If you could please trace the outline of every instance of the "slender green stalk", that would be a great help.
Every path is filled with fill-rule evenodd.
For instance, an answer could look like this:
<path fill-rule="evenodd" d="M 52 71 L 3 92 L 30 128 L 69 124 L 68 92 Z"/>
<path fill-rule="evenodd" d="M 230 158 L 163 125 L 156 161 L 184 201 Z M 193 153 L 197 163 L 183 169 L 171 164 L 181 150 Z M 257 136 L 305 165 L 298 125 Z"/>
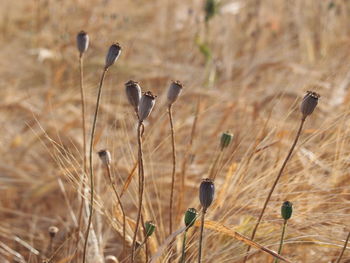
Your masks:
<path fill-rule="evenodd" d="M 283 245 L 285 233 L 287 222 L 287 220 L 284 220 L 282 231 L 280 242 L 279 248 L 278 250 L 278 254 L 281 255 Z M 278 263 L 278 259 L 276 258 L 275 257 L 274 263 Z"/>
<path fill-rule="evenodd" d="M 285 167 L 291 156 L 300 136 L 303 126 L 305 122 L 306 116 L 301 119 L 300 125 L 298 130 L 294 141 L 289 151 L 287 156 L 282 165 L 276 178 L 272 187 L 269 192 L 262 209 L 256 224 L 254 228 L 250 239 L 251 239 L 253 242 L 255 237 L 256 233 L 261 221 L 267 206 L 271 198 L 273 192 L 283 172 Z M 252 246 L 248 246 L 245 257 L 243 261 L 244 263 L 246 262 L 248 258 L 248 254 Z"/>
<path fill-rule="evenodd" d="M 186 247 L 187 233 L 187 228 L 186 231 L 184 233 L 182 247 L 182 255 L 180 261 L 180 263 L 185 263 L 185 259 L 186 255 L 185 251 Z"/>
<path fill-rule="evenodd" d="M 119 195 L 117 191 L 116 186 L 112 178 L 111 173 L 110 165 L 107 165 L 107 174 L 111 185 L 118 202 L 119 205 L 122 212 L 123 218 L 123 253 L 121 254 L 125 255 L 126 249 L 126 216 L 125 211 L 123 206 Z"/>
<path fill-rule="evenodd" d="M 90 229 L 92 221 L 93 211 L 94 192 L 93 171 L 93 154 L 94 138 L 99 108 L 103 84 L 105 77 L 106 73 L 108 69 L 109 68 L 105 67 L 102 74 L 100 81 L 98 92 L 96 105 L 93 122 L 91 135 L 90 142 L 89 156 L 90 174 L 90 181 L 91 187 L 90 194 L 91 192 L 90 199 L 90 211 L 87 228 L 86 230 L 86 234 L 83 253 L 83 263 L 85 263 L 86 259 L 86 253 Z"/>
<path fill-rule="evenodd" d="M 172 104 L 170 104 L 168 108 L 168 112 L 170 125 L 171 134 L 172 148 L 172 172 L 171 191 L 170 199 L 169 212 L 169 234 L 170 236 L 172 232 L 173 220 L 173 205 L 174 187 L 175 183 L 176 163 L 176 150 L 175 137 L 175 133 L 173 124 L 172 109 Z"/>
<path fill-rule="evenodd" d="M 136 242 L 137 234 L 140 223 L 142 206 L 143 199 L 144 179 L 143 157 L 142 148 L 142 136 L 144 127 L 142 121 L 140 121 L 138 127 L 138 146 L 139 150 L 138 151 L 138 159 L 139 163 L 138 167 L 139 179 L 139 200 L 137 218 L 136 222 L 135 229 L 132 246 L 131 256 L 132 262 L 134 262 L 135 256 Z"/>
<path fill-rule="evenodd" d="M 204 221 L 205 217 L 206 209 L 203 208 L 201 220 L 201 224 L 200 233 L 199 243 L 198 258 L 198 263 L 201 263 L 202 251 L 202 245 L 203 235 L 204 225 Z"/>
<path fill-rule="evenodd" d="M 209 174 L 209 178 L 213 180 L 215 180 L 216 176 L 217 172 L 216 174 L 215 169 L 219 160 L 222 155 L 223 151 L 221 149 L 217 154 L 217 155 L 213 163 Z"/>
<path fill-rule="evenodd" d="M 348 242 L 350 237 L 350 232 L 349 232 L 343 247 L 341 252 L 338 258 L 337 259 L 336 263 L 340 263 L 340 262 L 347 247 Z"/>

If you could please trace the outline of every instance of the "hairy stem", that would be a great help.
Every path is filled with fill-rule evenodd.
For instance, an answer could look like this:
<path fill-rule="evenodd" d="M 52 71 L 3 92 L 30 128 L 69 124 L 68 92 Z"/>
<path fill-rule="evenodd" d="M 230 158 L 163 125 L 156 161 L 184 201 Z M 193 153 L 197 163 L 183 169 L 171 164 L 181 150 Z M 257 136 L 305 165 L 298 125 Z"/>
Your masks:
<path fill-rule="evenodd" d="M 180 261 L 180 263 L 185 263 L 185 258 L 186 256 L 185 251 L 186 247 L 187 233 L 187 228 L 186 231 L 184 233 L 182 247 L 182 253 Z"/>
<path fill-rule="evenodd" d="M 86 259 L 86 253 L 90 229 L 92 221 L 93 211 L 94 192 L 93 171 L 93 154 L 94 138 L 97 120 L 102 90 L 104 79 L 108 68 L 104 68 L 100 81 L 97 98 L 96 106 L 93 121 L 91 136 L 90 141 L 89 157 L 90 173 L 90 182 L 91 186 L 90 195 L 90 203 L 89 208 L 90 212 L 88 222 L 85 239 L 83 254 L 83 263 L 85 263 Z"/>
<path fill-rule="evenodd" d="M 341 260 L 346 249 L 350 236 L 350 232 L 349 232 L 343 247 L 341 252 L 338 258 L 337 259 L 336 263 L 340 263 Z"/>
<path fill-rule="evenodd" d="M 126 216 L 125 211 L 123 206 L 119 195 L 117 191 L 116 186 L 112 178 L 110 166 L 111 165 L 107 165 L 107 174 L 111 185 L 118 202 L 120 208 L 122 212 L 123 220 L 123 253 L 121 254 L 125 255 L 126 249 Z"/>
<path fill-rule="evenodd" d="M 135 251 L 136 247 L 136 239 L 141 217 L 142 205 L 143 198 L 144 178 L 143 158 L 142 147 L 142 135 L 144 127 L 142 122 L 140 120 L 138 127 L 138 156 L 139 166 L 138 164 L 139 182 L 139 200 L 137 218 L 136 222 L 134 235 L 133 239 L 132 248 L 131 254 L 132 262 L 134 262 Z"/>
<path fill-rule="evenodd" d="M 172 149 L 172 172 L 171 191 L 170 197 L 169 214 L 169 234 L 170 236 L 172 232 L 173 220 L 173 205 L 174 187 L 175 183 L 176 163 L 176 152 L 175 137 L 175 133 L 173 124 L 172 109 L 172 105 L 169 105 L 168 110 L 170 126 L 171 133 Z"/>
<path fill-rule="evenodd" d="M 283 163 L 275 180 L 272 187 L 269 192 L 262 209 L 256 224 L 254 228 L 250 239 L 251 239 L 253 242 L 258 228 L 260 224 L 265 211 L 268 204 L 271 198 L 272 194 L 275 189 L 278 182 L 283 172 L 285 167 L 291 156 L 300 136 L 305 120 L 305 118 L 302 118 L 301 122 L 294 141 L 290 149 L 286 158 Z M 245 257 L 243 261 L 244 262 L 246 262 L 248 258 L 248 254 L 250 250 L 251 246 L 248 246 Z"/>
<path fill-rule="evenodd" d="M 283 245 L 285 233 L 287 222 L 287 220 L 284 220 L 282 231 L 280 242 L 279 248 L 278 250 L 278 254 L 281 255 Z M 276 258 L 275 257 L 274 263 L 278 263 L 278 259 Z"/>
<path fill-rule="evenodd" d="M 203 235 L 204 225 L 204 221 L 205 217 L 206 209 L 203 208 L 201 220 L 200 234 L 199 241 L 198 259 L 198 263 L 202 262 L 201 261 L 202 251 L 202 245 Z"/>

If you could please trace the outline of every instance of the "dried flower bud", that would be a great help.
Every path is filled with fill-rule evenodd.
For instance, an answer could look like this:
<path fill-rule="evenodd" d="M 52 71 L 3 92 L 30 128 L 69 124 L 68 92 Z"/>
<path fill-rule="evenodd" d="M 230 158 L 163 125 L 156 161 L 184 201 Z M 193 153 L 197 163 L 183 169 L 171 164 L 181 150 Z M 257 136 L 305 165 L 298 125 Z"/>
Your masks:
<path fill-rule="evenodd" d="M 147 221 L 146 223 L 145 221 L 145 226 L 146 236 L 149 237 L 152 235 L 156 228 L 156 225 L 151 221 Z"/>
<path fill-rule="evenodd" d="M 111 155 L 109 151 L 107 150 L 100 150 L 98 153 L 99 156 L 101 160 L 104 165 L 110 165 L 111 161 Z"/>
<path fill-rule="evenodd" d="M 194 208 L 189 208 L 185 213 L 184 221 L 187 228 L 188 228 L 192 227 L 195 222 L 198 215 L 198 213 L 196 209 Z"/>
<path fill-rule="evenodd" d="M 89 38 L 88 34 L 84 31 L 80 31 L 77 35 L 76 39 L 77 41 L 77 46 L 78 50 L 80 53 L 80 55 L 87 51 L 89 44 Z"/>
<path fill-rule="evenodd" d="M 200 202 L 204 210 L 206 210 L 211 204 L 214 198 L 215 187 L 213 182 L 211 179 L 207 178 L 205 179 L 203 179 L 201 183 L 200 188 L 199 194 Z"/>
<path fill-rule="evenodd" d="M 301 104 L 301 108 L 300 108 L 303 115 L 303 119 L 305 119 L 307 116 L 312 114 L 314 110 L 318 103 L 318 99 L 320 98 L 320 95 L 315 92 L 309 91 L 307 91 L 306 95 L 305 95 Z"/>
<path fill-rule="evenodd" d="M 114 63 L 118 58 L 121 52 L 121 46 L 117 43 L 113 44 L 112 44 L 109 49 L 106 57 L 105 66 L 106 69 L 110 67 L 110 66 L 114 64 Z"/>
<path fill-rule="evenodd" d="M 182 83 L 178 81 L 173 81 L 170 85 L 167 96 L 169 106 L 170 105 L 172 105 L 177 99 L 180 94 L 181 94 L 183 87 Z"/>
<path fill-rule="evenodd" d="M 138 108 L 141 97 L 141 89 L 140 85 L 136 82 L 132 80 L 130 80 L 126 83 L 125 84 L 126 90 L 126 94 L 129 102 L 134 108 L 136 112 L 138 112 Z"/>
<path fill-rule="evenodd" d="M 156 96 L 155 96 L 149 91 L 145 93 L 144 93 L 140 100 L 138 112 L 139 116 L 139 121 L 141 122 L 145 120 L 150 114 L 154 106 Z"/>
<path fill-rule="evenodd" d="M 233 134 L 232 134 L 228 132 L 224 132 L 221 137 L 220 144 L 221 150 L 222 150 L 230 145 L 231 142 L 233 138 Z"/>
<path fill-rule="evenodd" d="M 58 232 L 60 230 L 55 226 L 50 226 L 48 229 L 49 234 L 51 238 L 54 238 Z"/>
<path fill-rule="evenodd" d="M 292 203 L 288 201 L 286 201 L 282 204 L 281 209 L 281 214 L 283 219 L 286 220 L 290 219 L 292 215 L 293 210 Z"/>

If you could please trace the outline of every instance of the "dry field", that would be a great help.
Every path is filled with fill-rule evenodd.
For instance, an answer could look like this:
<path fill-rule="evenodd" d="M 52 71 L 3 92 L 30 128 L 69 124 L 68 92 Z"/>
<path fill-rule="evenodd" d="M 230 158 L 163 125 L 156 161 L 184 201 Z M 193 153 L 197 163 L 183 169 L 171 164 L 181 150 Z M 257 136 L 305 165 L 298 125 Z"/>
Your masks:
<path fill-rule="evenodd" d="M 169 262 L 169 202 L 172 168 L 172 147 L 166 100 L 166 93 L 172 80 L 181 80 L 185 88 L 173 108 L 177 160 L 175 188 L 173 262 L 178 262 L 181 255 L 183 215 L 188 207 L 199 207 L 198 190 L 201 180 L 207 177 L 217 155 L 222 132 L 229 131 L 234 134 L 233 140 L 216 165 L 215 198 L 206 215 L 207 224 L 204 231 L 203 262 L 243 262 L 247 245 L 235 237 L 235 231 L 249 238 L 264 202 L 293 141 L 301 118 L 300 104 L 306 91 L 313 90 L 321 95 L 318 106 L 306 122 L 297 146 L 272 196 L 254 240 L 266 248 L 277 251 L 283 222 L 280 213 L 281 202 L 288 200 L 293 203 L 294 211 L 288 225 L 282 254 L 291 262 L 336 262 L 350 228 L 349 142 L 350 116 L 350 0 L 222 0 L 216 14 L 205 24 L 204 0 L 2 0 L 0 10 L 0 219 L 0 262 L 59 262 L 81 262 L 88 216 L 89 190 L 89 172 L 84 173 L 78 52 L 76 46 L 76 34 L 83 29 L 90 35 L 90 46 L 84 57 L 84 80 L 87 132 L 90 136 L 99 81 L 108 47 L 117 40 L 123 48 L 120 57 L 107 73 L 103 89 L 94 147 L 95 210 L 87 250 L 87 263 L 130 262 L 129 258 L 123 260 L 122 216 L 112 189 L 106 178 L 106 171 L 96 153 L 107 148 L 112 154 L 111 172 L 120 193 L 129 175 L 134 174 L 130 184 L 121 198 L 127 215 L 126 242 L 129 255 L 137 213 L 138 185 L 136 164 L 138 159 L 137 132 L 137 119 L 126 98 L 124 83 L 131 79 L 138 81 L 144 91 L 150 90 L 158 96 L 152 113 L 145 123 L 143 146 L 145 177 L 144 220 L 153 220 L 157 227 L 156 232 L 148 239 L 149 257 L 155 262 Z M 187 262 L 197 262 L 199 221 L 188 231 Z M 273 262 L 273 256 L 252 247 L 247 262 Z M 76 239 L 81 196 L 85 197 L 80 243 Z M 49 226 L 57 226 L 59 231 L 52 241 L 48 231 Z M 140 251 L 135 262 L 145 262 L 144 248 Z M 341 262 L 350 262 L 350 251 L 346 250 Z M 85 177 L 87 184 L 85 195 L 80 183 Z"/>

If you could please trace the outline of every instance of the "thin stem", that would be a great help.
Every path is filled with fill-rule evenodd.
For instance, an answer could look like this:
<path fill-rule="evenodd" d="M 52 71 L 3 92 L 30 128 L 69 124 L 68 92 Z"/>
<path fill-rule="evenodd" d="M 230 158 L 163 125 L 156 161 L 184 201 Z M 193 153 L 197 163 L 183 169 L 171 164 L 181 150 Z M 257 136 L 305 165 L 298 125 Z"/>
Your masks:
<path fill-rule="evenodd" d="M 118 202 L 119 205 L 122 212 L 123 218 L 123 256 L 125 255 L 126 249 L 126 216 L 125 211 L 123 206 L 119 195 L 117 191 L 116 186 L 112 178 L 111 173 L 110 165 L 107 165 L 107 174 L 111 185 Z"/>
<path fill-rule="evenodd" d="M 89 157 L 90 173 L 91 195 L 89 209 L 90 207 L 90 212 L 88 222 L 84 246 L 83 255 L 83 263 L 85 263 L 86 257 L 86 253 L 90 229 L 92 221 L 93 210 L 94 192 L 93 171 L 93 154 L 94 138 L 97 120 L 102 90 L 104 79 L 108 68 L 105 67 L 102 74 L 99 86 L 96 105 L 93 122 L 91 135 L 90 142 Z"/>
<path fill-rule="evenodd" d="M 202 262 L 201 261 L 202 251 L 202 245 L 203 235 L 204 225 L 204 221 L 205 217 L 206 209 L 203 208 L 201 220 L 201 224 L 200 233 L 199 244 L 198 259 L 198 263 Z"/>
<path fill-rule="evenodd" d="M 184 233 L 182 247 L 182 255 L 180 261 L 180 263 L 185 263 L 185 259 L 186 255 L 185 251 L 186 247 L 187 233 L 187 228 L 186 231 Z"/>
<path fill-rule="evenodd" d="M 348 242 L 350 237 L 350 232 L 349 232 L 343 247 L 341 252 L 336 262 L 336 263 L 340 263 L 340 262 L 347 247 Z"/>
<path fill-rule="evenodd" d="M 175 133 L 173 124 L 172 109 L 172 105 L 169 105 L 168 110 L 170 126 L 171 133 L 172 149 L 172 172 L 171 191 L 170 199 L 169 212 L 169 234 L 170 236 L 172 232 L 173 218 L 173 205 L 174 187 L 175 183 L 176 163 L 176 152 L 175 137 Z"/>
<path fill-rule="evenodd" d="M 280 242 L 279 248 L 278 250 L 278 254 L 281 255 L 283 245 L 285 233 L 287 222 L 287 220 L 284 220 L 282 231 Z M 274 263 L 278 263 L 278 259 L 276 258 L 275 257 Z"/>
<path fill-rule="evenodd" d="M 214 180 L 216 177 L 215 169 L 220 158 L 223 152 L 224 151 L 220 150 L 217 155 L 214 161 L 209 174 L 209 178 Z"/>
<path fill-rule="evenodd" d="M 141 216 L 142 204 L 143 198 L 144 178 L 143 158 L 142 147 L 142 141 L 143 127 L 144 127 L 142 122 L 140 120 L 138 127 L 138 148 L 139 148 L 138 152 L 139 170 L 138 168 L 139 176 L 139 201 L 137 217 L 135 228 L 134 236 L 131 250 L 132 248 L 131 254 L 132 262 L 134 262 L 136 243 L 137 234 L 140 222 Z"/>
<path fill-rule="evenodd" d="M 270 200 L 273 192 L 282 174 L 285 167 L 291 156 L 300 136 L 304 123 L 306 118 L 303 117 L 301 120 L 300 125 L 298 130 L 294 141 L 289 151 L 287 156 L 282 165 L 276 178 L 272 187 L 269 192 L 262 209 L 256 224 L 254 228 L 250 240 L 254 241 L 255 236 L 263 216 L 268 203 Z M 246 262 L 248 258 L 248 254 L 250 250 L 251 246 L 248 246 L 245 257 L 243 261 L 244 263 Z"/>

